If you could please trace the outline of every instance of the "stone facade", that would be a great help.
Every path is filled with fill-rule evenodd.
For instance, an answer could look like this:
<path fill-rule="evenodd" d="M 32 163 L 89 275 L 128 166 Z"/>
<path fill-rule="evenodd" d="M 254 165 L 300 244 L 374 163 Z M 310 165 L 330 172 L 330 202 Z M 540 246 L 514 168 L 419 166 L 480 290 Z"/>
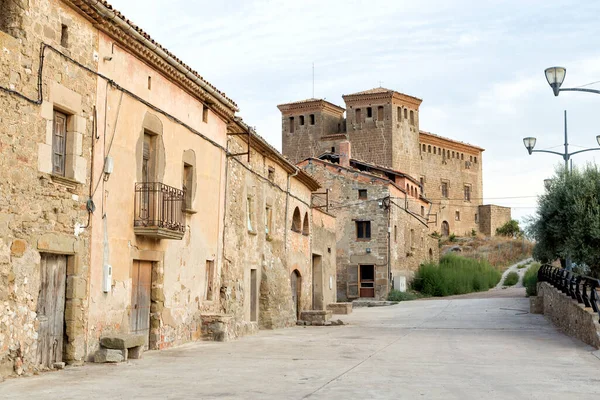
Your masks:
<path fill-rule="evenodd" d="M 511 208 L 494 205 L 480 205 L 478 209 L 479 211 L 479 220 L 480 232 L 486 235 L 491 236 L 496 235 L 496 230 L 511 220 Z"/>
<path fill-rule="evenodd" d="M 543 313 L 555 325 L 563 332 L 582 341 L 587 344 L 600 350 L 600 325 L 598 321 L 598 313 L 594 312 L 591 307 L 587 308 L 548 283 L 546 282 L 539 282 L 537 288 L 538 297 L 531 297 L 532 307 L 532 312 L 537 313 Z"/>
<path fill-rule="evenodd" d="M 421 262 L 438 259 L 438 248 L 437 241 L 430 237 L 425 212 L 430 207 L 430 203 L 417 194 L 415 182 L 406 183 L 406 175 L 393 176 L 392 170 L 384 169 L 348 158 L 335 163 L 327 160 L 310 158 L 297 165 L 317 180 L 324 188 L 329 190 L 329 212 L 336 215 L 337 229 L 337 301 L 344 301 L 365 297 L 385 300 L 394 279 L 410 281 Z M 364 235 L 364 224 L 368 224 L 370 233 Z M 342 142 L 344 153 L 350 151 L 349 146 L 343 147 L 348 142 Z"/>
<path fill-rule="evenodd" d="M 295 325 L 300 311 L 317 309 L 324 310 L 326 302 L 335 302 L 335 294 L 330 282 L 335 282 L 335 218 L 311 207 L 312 192 L 319 188 L 318 183 L 303 172 L 298 170 L 260 137 L 252 135 L 249 159 L 244 155 L 229 158 L 227 169 L 227 206 L 225 218 L 225 236 L 224 263 L 221 275 L 221 298 L 222 312 L 233 317 L 233 334 L 237 336 L 253 332 L 258 328 L 271 329 Z M 247 126 L 240 122 L 230 135 L 228 147 L 231 154 L 241 154 L 248 151 L 247 139 L 239 132 L 248 132 Z"/>
<path fill-rule="evenodd" d="M 355 159 L 401 171 L 417 181 L 423 195 L 431 201 L 428 223 L 431 231 L 446 234 L 468 235 L 479 230 L 478 206 L 482 204 L 483 191 L 482 184 L 482 148 L 419 130 L 419 108 L 422 100 L 414 97 L 384 88 L 376 88 L 370 90 L 343 96 L 346 109 L 320 99 L 311 99 L 277 106 L 282 114 L 282 133 L 283 153 L 294 162 L 300 162 L 309 157 L 317 157 L 325 153 L 340 154 L 341 143 L 347 140 L 351 142 Z"/>
<path fill-rule="evenodd" d="M 59 278 L 65 288 L 59 300 L 64 303 L 64 336 L 61 340 L 63 359 L 70 363 L 82 362 L 85 353 L 84 332 L 86 321 L 90 231 L 84 228 L 89 224 L 86 202 L 89 191 L 90 153 L 82 150 L 90 148 L 93 125 L 96 78 L 75 66 L 75 61 L 95 69 L 98 34 L 91 24 L 71 8 L 56 0 L 11 0 L 1 2 L 0 31 L 0 156 L 0 252 L 0 375 L 29 373 L 52 365 L 40 366 L 42 347 L 38 343 L 51 321 L 40 307 L 44 307 L 40 289 L 46 269 L 46 260 L 59 255 L 66 263 L 66 273 Z M 62 162 L 53 163 L 53 123 L 55 110 L 65 116 L 63 136 Z M 41 53 L 44 57 L 40 87 L 37 73 L 40 69 Z M 54 173 L 55 164 L 61 167 L 61 173 Z M 59 52 L 71 57 L 73 61 L 67 61 Z M 53 47 L 42 48 L 42 43 Z"/>

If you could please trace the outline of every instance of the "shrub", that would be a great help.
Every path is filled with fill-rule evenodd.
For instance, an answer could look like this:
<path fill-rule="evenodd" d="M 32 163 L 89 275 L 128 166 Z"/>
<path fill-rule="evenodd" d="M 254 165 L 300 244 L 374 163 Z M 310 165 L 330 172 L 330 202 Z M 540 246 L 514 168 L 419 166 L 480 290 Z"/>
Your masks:
<path fill-rule="evenodd" d="M 537 284 L 538 278 L 537 280 L 538 271 L 540 267 L 540 263 L 532 263 L 529 269 L 525 273 L 523 279 L 523 284 L 525 287 L 527 296 L 537 296 Z"/>
<path fill-rule="evenodd" d="M 451 242 L 455 242 L 456 240 L 456 235 L 453 233 L 449 235 L 449 241 Z"/>
<path fill-rule="evenodd" d="M 452 254 L 448 254 L 440 259 L 440 265 L 430 263 L 421 265 L 417 273 L 413 282 L 413 288 L 423 294 L 434 296 L 445 296 L 468 293 L 476 291 L 485 291 L 497 285 L 501 278 L 501 273 L 490 265 L 485 261 L 470 259 Z"/>
<path fill-rule="evenodd" d="M 393 289 L 389 292 L 388 297 L 388 301 L 397 301 L 395 302 L 414 300 L 420 297 L 414 293 L 410 292 L 402 292 L 398 290 L 394 289 Z"/>
<path fill-rule="evenodd" d="M 523 232 L 522 231 L 519 226 L 518 222 L 515 220 L 511 220 L 507 222 L 502 226 L 496 229 L 496 234 L 499 235 L 503 236 L 516 238 L 521 236 Z"/>
<path fill-rule="evenodd" d="M 516 272 L 513 271 L 509 272 L 505 278 L 504 283 L 505 286 L 512 286 L 518 283 L 519 279 L 519 274 Z"/>

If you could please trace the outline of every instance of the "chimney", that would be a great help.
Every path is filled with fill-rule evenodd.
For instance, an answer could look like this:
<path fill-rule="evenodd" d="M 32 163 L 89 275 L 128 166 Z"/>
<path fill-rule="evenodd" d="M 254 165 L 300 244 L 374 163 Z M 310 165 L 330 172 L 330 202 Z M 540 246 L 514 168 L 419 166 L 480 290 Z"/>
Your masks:
<path fill-rule="evenodd" d="M 339 143 L 339 153 L 340 158 L 339 160 L 340 166 L 347 167 L 351 166 L 350 165 L 351 153 L 351 143 L 347 140 L 345 140 Z"/>

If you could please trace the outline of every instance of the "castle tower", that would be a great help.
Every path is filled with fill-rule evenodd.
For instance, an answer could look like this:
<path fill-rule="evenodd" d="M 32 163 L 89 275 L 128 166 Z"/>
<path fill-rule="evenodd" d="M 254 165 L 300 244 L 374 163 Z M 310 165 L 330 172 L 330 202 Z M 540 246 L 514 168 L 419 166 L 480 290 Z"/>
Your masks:
<path fill-rule="evenodd" d="M 315 157 L 327 151 L 336 151 L 338 142 L 346 139 L 344 113 L 345 109 L 327 101 L 313 98 L 296 102 L 277 105 L 282 114 L 282 153 L 294 163 L 299 162 L 309 157 Z"/>
<path fill-rule="evenodd" d="M 409 174 L 414 177 L 418 177 L 420 172 L 419 121 L 419 106 L 423 100 L 384 88 L 375 88 L 369 90 L 343 96 L 347 109 L 347 119 L 346 124 L 348 138 L 352 144 L 353 154 L 355 158 L 401 171 Z"/>

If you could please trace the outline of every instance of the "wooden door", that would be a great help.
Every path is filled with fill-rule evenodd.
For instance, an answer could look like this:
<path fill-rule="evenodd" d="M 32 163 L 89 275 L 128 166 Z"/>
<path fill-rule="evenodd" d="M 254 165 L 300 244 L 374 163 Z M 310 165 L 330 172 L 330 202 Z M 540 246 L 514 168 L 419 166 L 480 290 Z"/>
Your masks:
<path fill-rule="evenodd" d="M 374 265 L 360 265 L 360 297 L 371 298 L 375 297 L 375 286 L 374 288 L 375 280 L 375 270 Z"/>
<path fill-rule="evenodd" d="M 346 293 L 348 299 L 354 299 L 359 297 L 359 274 L 357 265 L 351 265 L 347 267 L 347 289 Z"/>
<path fill-rule="evenodd" d="M 323 299 L 324 295 L 323 290 L 323 277 L 322 260 L 322 256 L 313 254 L 312 260 L 313 268 L 313 310 L 324 310 L 324 303 Z"/>
<path fill-rule="evenodd" d="M 149 337 L 150 317 L 151 295 L 151 280 L 152 262 L 135 260 L 134 259 L 132 271 L 132 294 L 130 320 L 130 329 L 131 333 L 140 334 L 145 335 L 147 346 Z"/>
<path fill-rule="evenodd" d="M 295 314 L 297 319 L 301 318 L 300 317 L 300 313 L 301 309 L 300 304 L 301 282 L 301 278 L 299 272 L 296 270 L 294 270 L 291 275 L 291 288 L 293 305 Z"/>
<path fill-rule="evenodd" d="M 43 366 L 52 368 L 54 363 L 62 361 L 64 337 L 64 323 L 66 272 L 66 256 L 50 254 L 42 254 L 41 261 L 41 280 L 37 311 L 39 323 L 37 362 Z"/>
<path fill-rule="evenodd" d="M 449 225 L 447 221 L 443 221 L 441 225 L 442 236 L 446 237 L 449 236 Z"/>

